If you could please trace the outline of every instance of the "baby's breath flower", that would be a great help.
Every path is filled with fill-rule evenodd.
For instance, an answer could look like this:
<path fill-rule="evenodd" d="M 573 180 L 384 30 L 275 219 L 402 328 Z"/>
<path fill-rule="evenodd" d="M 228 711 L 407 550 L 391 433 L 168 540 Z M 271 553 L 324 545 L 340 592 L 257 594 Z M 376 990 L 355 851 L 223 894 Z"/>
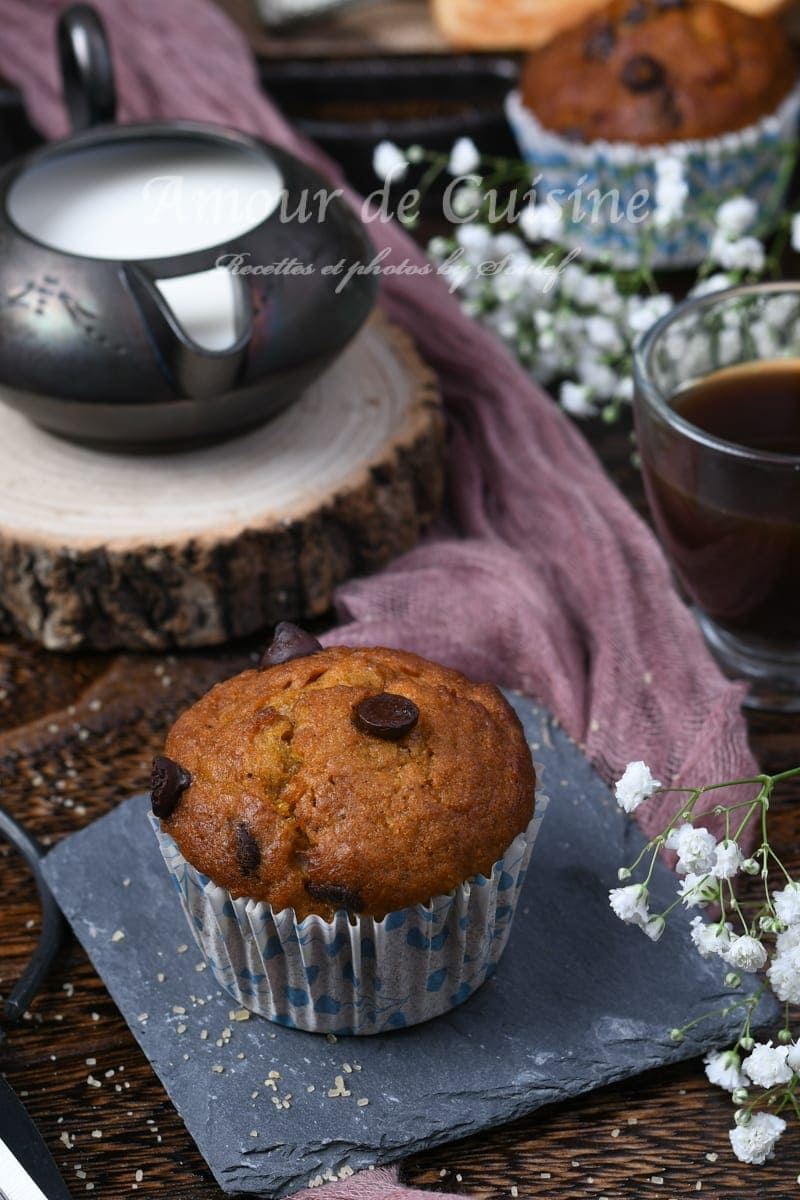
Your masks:
<path fill-rule="evenodd" d="M 466 252 L 472 252 L 481 259 L 490 256 L 492 249 L 492 240 L 491 233 L 488 227 L 477 222 L 469 222 L 458 227 L 455 234 L 457 244 Z"/>
<path fill-rule="evenodd" d="M 384 140 L 376 145 L 373 155 L 373 168 L 376 175 L 384 181 L 397 182 L 403 178 L 408 168 L 408 163 L 405 155 L 392 141 Z"/>
<path fill-rule="evenodd" d="M 592 400 L 590 389 L 585 385 L 566 380 L 560 385 L 559 397 L 562 408 L 572 416 L 587 418 L 596 415 L 597 409 Z"/>
<path fill-rule="evenodd" d="M 757 1086 L 768 1089 L 790 1081 L 792 1073 L 786 1062 L 788 1051 L 788 1046 L 773 1046 L 771 1041 L 767 1043 L 757 1043 L 743 1065 L 744 1071 L 751 1082 Z"/>
<path fill-rule="evenodd" d="M 718 878 L 731 878 L 737 873 L 744 860 L 740 849 L 735 841 L 726 839 L 717 846 L 715 854 L 715 861 L 711 873 Z"/>
<path fill-rule="evenodd" d="M 730 945 L 724 955 L 725 961 L 739 970 L 753 973 L 762 969 L 767 961 L 767 952 L 761 941 L 749 935 L 740 936 L 732 935 Z"/>
<path fill-rule="evenodd" d="M 654 915 L 649 917 L 642 927 L 644 932 L 650 940 L 656 942 L 662 937 L 666 927 L 666 922 L 663 916 L 659 915 Z"/>
<path fill-rule="evenodd" d="M 629 813 L 634 812 L 644 801 L 648 799 L 662 786 L 661 782 L 654 778 L 650 769 L 643 761 L 629 762 L 621 778 L 615 784 L 615 797 L 620 807 Z"/>
<path fill-rule="evenodd" d="M 724 957 L 730 946 L 732 927 L 728 922 L 722 927 L 716 924 L 706 924 L 701 916 L 695 916 L 691 922 L 691 938 L 700 955 L 704 958 L 715 956 Z"/>
<path fill-rule="evenodd" d="M 741 1062 L 738 1054 L 734 1051 L 729 1050 L 724 1052 L 712 1051 L 706 1055 L 704 1060 L 706 1076 L 711 1083 L 731 1092 L 747 1086 L 748 1080 L 741 1069 Z"/>
<path fill-rule="evenodd" d="M 531 242 L 546 241 L 553 241 L 561 234 L 563 227 L 563 214 L 554 203 L 542 203 L 540 204 L 528 204 L 519 214 L 518 223 L 525 237 Z"/>
<path fill-rule="evenodd" d="M 787 1053 L 786 1062 L 791 1071 L 796 1074 L 800 1074 L 800 1041 L 787 1046 Z"/>
<path fill-rule="evenodd" d="M 592 345 L 601 350 L 616 354 L 620 353 L 625 349 L 625 344 L 615 323 L 609 318 L 603 315 L 594 315 L 587 318 L 585 325 L 588 338 Z"/>
<path fill-rule="evenodd" d="M 609 364 L 600 360 L 590 348 L 585 347 L 579 353 L 576 369 L 580 382 L 586 385 L 598 399 L 611 400 L 615 395 L 618 381 L 616 372 Z"/>
<path fill-rule="evenodd" d="M 627 324 L 632 331 L 637 334 L 643 333 L 650 329 L 656 322 L 674 307 L 674 298 L 666 293 L 645 297 L 633 296 L 628 299 L 627 316 Z"/>
<path fill-rule="evenodd" d="M 667 848 L 676 850 L 678 857 L 676 869 L 679 874 L 711 874 L 716 860 L 716 839 L 705 827 L 694 828 L 690 823 L 684 823 L 681 827 L 671 832 L 666 841 Z"/>
<path fill-rule="evenodd" d="M 444 260 L 452 251 L 452 244 L 449 239 L 438 235 L 430 240 L 427 248 L 429 256 L 436 260 Z"/>
<path fill-rule="evenodd" d="M 448 170 L 450 174 L 456 177 L 467 175 L 473 172 L 480 164 L 481 159 L 480 154 L 472 139 L 465 137 L 460 137 L 454 144 L 451 151 L 448 164 Z"/>
<path fill-rule="evenodd" d="M 800 252 L 800 212 L 792 218 L 791 233 L 791 240 L 792 246 L 795 251 Z"/>
<path fill-rule="evenodd" d="M 647 907 L 648 889 L 643 885 L 638 884 L 612 889 L 609 893 L 609 902 L 615 914 L 625 923 L 637 925 L 644 928 L 650 919 L 650 915 Z"/>
<path fill-rule="evenodd" d="M 778 935 L 776 942 L 776 950 L 779 955 L 786 953 L 800 947 L 800 926 L 791 926 L 783 932 Z"/>
<path fill-rule="evenodd" d="M 727 270 L 746 271 L 756 274 L 762 273 L 766 263 L 766 253 L 762 242 L 751 235 L 735 240 L 730 240 L 725 234 L 718 231 L 713 235 L 709 256 L 712 260 Z"/>
<path fill-rule="evenodd" d="M 464 184 L 456 190 L 451 199 L 452 215 L 462 221 L 472 219 L 480 212 L 483 202 L 482 192 L 474 184 Z"/>
<path fill-rule="evenodd" d="M 689 193 L 689 185 L 685 178 L 684 163 L 674 155 L 664 155 L 656 164 L 655 208 L 653 214 L 653 221 L 657 228 L 664 228 L 672 224 L 682 216 Z"/>
<path fill-rule="evenodd" d="M 679 895 L 686 908 L 703 907 L 708 904 L 719 900 L 720 892 L 719 884 L 714 876 L 689 873 L 681 880 L 679 888 Z"/>
<path fill-rule="evenodd" d="M 728 1133 L 735 1156 L 742 1162 L 761 1165 L 772 1155 L 776 1144 L 786 1127 L 786 1122 L 781 1118 L 767 1112 L 755 1112 L 747 1125 L 738 1125 Z"/>
<path fill-rule="evenodd" d="M 782 891 L 774 892 L 772 898 L 777 915 L 784 924 L 789 927 L 800 925 L 800 884 L 791 881 Z"/>
<path fill-rule="evenodd" d="M 772 989 L 779 1000 L 795 1005 L 800 1005 L 800 945 L 792 949 L 778 952 L 767 971 L 767 976 L 770 982 Z"/>
<path fill-rule="evenodd" d="M 725 201 L 716 211 L 716 224 L 718 229 L 729 238 L 736 239 L 748 232 L 754 224 L 758 215 L 758 206 L 750 197 L 738 196 Z"/>

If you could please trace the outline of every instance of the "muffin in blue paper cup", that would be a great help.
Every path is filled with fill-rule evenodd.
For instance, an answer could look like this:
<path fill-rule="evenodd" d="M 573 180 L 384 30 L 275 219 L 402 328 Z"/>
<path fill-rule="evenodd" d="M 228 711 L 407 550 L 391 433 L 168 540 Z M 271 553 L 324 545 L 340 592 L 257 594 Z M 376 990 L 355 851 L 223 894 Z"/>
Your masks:
<path fill-rule="evenodd" d="M 283 624 L 259 669 L 247 671 L 217 686 L 178 719 L 154 765 L 151 821 L 193 933 L 217 980 L 241 1005 L 283 1025 L 320 1033 L 369 1034 L 414 1025 L 463 1003 L 493 972 L 505 947 L 544 803 L 535 803 L 536 773 L 519 719 L 498 690 L 411 654 L 391 649 L 325 648 L 295 627 Z"/>
<path fill-rule="evenodd" d="M 506 112 L 524 158 L 533 166 L 538 201 L 552 197 L 565 218 L 562 242 L 581 249 L 586 257 L 625 267 L 636 266 L 645 247 L 655 267 L 696 266 L 707 254 L 715 209 L 728 198 L 743 194 L 757 202 L 765 231 L 781 211 L 790 179 L 800 108 L 797 59 L 787 36 L 775 18 L 755 17 L 713 0 L 613 0 L 605 8 L 528 56 L 522 71 L 519 90 L 508 95 Z M 670 208 L 659 203 L 659 166 L 666 158 L 682 164 L 680 219 L 663 225 Z"/>

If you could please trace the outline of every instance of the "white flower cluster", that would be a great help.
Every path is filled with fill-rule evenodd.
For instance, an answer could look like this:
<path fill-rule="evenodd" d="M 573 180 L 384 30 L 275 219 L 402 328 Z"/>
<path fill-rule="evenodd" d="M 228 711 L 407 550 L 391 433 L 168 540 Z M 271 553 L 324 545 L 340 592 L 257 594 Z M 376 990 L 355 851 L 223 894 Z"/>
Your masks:
<path fill-rule="evenodd" d="M 662 786 L 660 782 L 654 778 L 648 766 L 642 761 L 628 763 L 622 776 L 615 785 L 615 798 L 626 813 L 633 813 L 644 801 L 648 799 Z"/>
<path fill-rule="evenodd" d="M 683 214 L 686 201 L 689 195 L 689 186 L 685 176 L 684 161 L 673 155 L 665 155 L 656 164 L 655 206 L 653 216 L 656 227 L 661 229 L 669 227 L 679 220 Z"/>
<path fill-rule="evenodd" d="M 800 913 L 797 902 L 800 886 L 796 883 L 792 883 L 786 889 L 773 895 L 773 901 L 778 918 L 787 928 L 777 936 L 774 956 L 767 972 L 771 987 L 779 1000 L 795 1005 L 800 1004 Z"/>
<path fill-rule="evenodd" d="M 647 903 L 649 894 L 647 886 L 640 884 L 611 889 L 609 899 L 613 911 L 624 922 L 636 925 L 644 931 L 651 940 L 658 941 L 665 929 L 665 919 L 659 915 L 653 915 L 649 912 Z"/>
<path fill-rule="evenodd" d="M 704 1059 L 706 1076 L 711 1083 L 735 1094 L 734 1098 L 744 1098 L 750 1084 L 769 1091 L 795 1085 L 800 1074 L 800 1041 L 776 1046 L 769 1042 L 752 1044 L 748 1057 L 743 1062 L 737 1050 L 709 1052 Z M 772 1155 L 776 1144 L 786 1127 L 785 1120 L 769 1113 L 742 1109 L 737 1115 L 737 1125 L 728 1133 L 736 1157 L 745 1163 L 762 1164 Z"/>
<path fill-rule="evenodd" d="M 465 312 L 493 330 L 501 338 L 531 375 L 544 385 L 559 385 L 561 406 L 573 416 L 583 418 L 610 412 L 632 400 L 631 357 L 636 338 L 673 307 L 673 296 L 663 294 L 645 296 L 627 294 L 612 272 L 589 271 L 559 250 L 542 251 L 514 232 L 494 233 L 487 225 L 470 223 L 459 226 L 453 239 L 435 238 L 427 249 L 452 290 L 457 293 Z M 517 223 L 521 232 L 533 242 L 556 239 L 562 221 L 557 210 L 545 203 L 524 208 Z"/>
<path fill-rule="evenodd" d="M 716 227 L 711 241 L 710 259 L 727 271 L 736 271 L 760 275 L 766 267 L 766 252 L 763 242 L 749 232 L 757 222 L 759 208 L 751 198 L 741 196 L 730 199 L 720 206 L 716 215 Z"/>
<path fill-rule="evenodd" d="M 378 143 L 373 152 L 373 169 L 378 178 L 384 181 L 393 183 L 401 181 L 406 175 L 409 161 L 407 155 L 393 143 L 385 140 Z"/>
<path fill-rule="evenodd" d="M 493 329 L 539 383 L 558 386 L 560 405 L 576 419 L 602 415 L 611 421 L 632 397 L 631 360 L 635 340 L 675 306 L 672 294 L 641 294 L 642 287 L 631 288 L 631 276 L 599 268 L 586 269 L 556 247 L 564 240 L 565 216 L 548 196 L 524 207 L 509 231 L 499 232 L 477 221 L 458 228 L 451 239 L 434 239 L 428 250 L 439 263 L 457 257 L 448 267 L 449 282 L 468 314 Z M 692 296 L 705 295 L 763 274 L 768 264 L 765 244 L 753 231 L 758 227 L 759 207 L 747 196 L 734 196 L 719 206 L 714 217 L 707 262 L 701 266 Z M 667 154 L 657 164 L 652 223 L 656 229 L 668 229 L 681 219 L 690 192 L 682 159 Z M 447 168 L 454 174 L 470 174 L 481 160 L 469 139 L 458 139 L 452 150 Z M 728 327 L 721 332 L 720 362 L 724 365 L 740 360 L 743 330 Z M 481 191 L 471 182 L 454 195 L 453 208 L 459 214 L 480 211 Z M 750 332 L 766 358 L 775 335 L 763 321 Z M 641 262 L 639 281 L 653 283 L 648 262 Z M 793 225 L 793 243 L 800 250 L 800 215 Z M 385 150 L 383 168 L 399 166 Z M 698 372 L 709 367 L 698 362 Z"/>
<path fill-rule="evenodd" d="M 770 890 L 765 865 L 773 852 L 767 844 L 752 858 L 746 858 L 735 836 L 718 840 L 710 830 L 694 822 L 695 807 L 704 789 L 687 789 L 691 797 L 663 833 L 647 844 L 652 854 L 650 877 L 658 849 L 665 848 L 676 854 L 676 873 L 681 877 L 676 901 L 662 914 L 652 914 L 648 908 L 649 892 L 648 884 L 634 883 L 610 890 L 610 907 L 622 921 L 642 928 L 654 940 L 662 935 L 667 914 L 680 904 L 689 909 L 718 904 L 722 915 L 709 923 L 697 914 L 690 921 L 690 937 L 701 958 L 717 958 L 733 969 L 726 977 L 726 985 L 737 989 L 741 984 L 741 973 L 753 974 L 764 971 L 775 995 L 789 1004 L 800 1004 L 800 883 L 787 877 L 783 887 Z M 733 1151 L 742 1162 L 760 1164 L 770 1157 L 787 1124 L 778 1114 L 790 1102 L 796 1112 L 800 1087 L 800 1039 L 793 1042 L 787 1025 L 779 1034 L 779 1044 L 754 1042 L 748 1031 L 760 991 L 728 1008 L 747 1007 L 748 1017 L 735 1049 L 709 1053 L 704 1060 L 708 1081 L 731 1092 L 737 1106 L 736 1123 L 729 1136 Z M 616 801 L 625 812 L 633 813 L 662 787 L 645 762 L 630 762 L 615 788 Z M 730 883 L 740 873 L 764 879 L 765 901 L 756 919 L 746 918 Z M 761 803 L 768 806 L 773 780 L 762 775 L 762 792 L 748 809 L 751 817 Z M 764 1089 L 763 1100 L 750 1101 L 749 1087 Z M 776 1113 L 760 1110 L 759 1103 L 778 1104 Z M 772 955 L 765 942 L 770 934 L 776 936 Z M 622 867 L 619 879 L 629 879 L 633 870 Z M 734 916 L 744 931 L 738 932 L 727 916 Z M 673 1030 L 673 1037 L 682 1040 L 685 1030 Z M 736 811 L 722 807 L 712 811 L 721 813 Z M 740 1050 L 748 1052 L 743 1061 Z"/>

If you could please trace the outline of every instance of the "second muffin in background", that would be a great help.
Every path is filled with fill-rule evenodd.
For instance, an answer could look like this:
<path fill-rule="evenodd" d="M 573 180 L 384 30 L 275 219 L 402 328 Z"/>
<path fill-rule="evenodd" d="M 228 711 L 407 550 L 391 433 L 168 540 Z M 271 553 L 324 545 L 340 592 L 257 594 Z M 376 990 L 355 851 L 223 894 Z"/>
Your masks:
<path fill-rule="evenodd" d="M 463 675 L 396 649 L 325 648 L 300 631 L 285 625 L 265 657 L 265 669 L 248 671 L 217 686 L 176 722 L 154 771 L 154 804 L 162 850 L 179 888 L 190 923 L 219 980 L 242 1003 L 282 1023 L 327 1032 L 372 1032 L 424 1020 L 462 1001 L 491 973 L 502 952 L 530 850 L 528 832 L 534 809 L 535 772 L 522 728 L 509 704 L 494 686 L 471 684 Z"/>
<path fill-rule="evenodd" d="M 564 242 L 581 248 L 589 258 L 606 258 L 618 266 L 636 266 L 647 240 L 655 241 L 655 266 L 694 265 L 706 256 L 714 210 L 727 199 L 742 193 L 758 203 L 765 226 L 775 219 L 789 183 L 788 164 L 796 134 L 800 101 L 797 58 L 787 36 L 775 18 L 750 16 L 716 0 L 614 0 L 527 57 L 518 90 L 508 97 L 507 112 L 523 155 L 542 176 L 537 190 L 540 200 L 558 190 L 565 210 L 571 210 L 566 198 L 577 187 L 585 199 L 595 189 L 605 199 L 602 211 L 575 224 L 569 219 Z M 665 157 L 681 160 L 689 188 L 685 217 L 670 228 L 655 227 L 649 218 L 657 192 L 658 162 Z M 612 217 L 612 194 L 617 193 L 623 219 Z M 636 204 L 636 196 L 651 198 Z"/>

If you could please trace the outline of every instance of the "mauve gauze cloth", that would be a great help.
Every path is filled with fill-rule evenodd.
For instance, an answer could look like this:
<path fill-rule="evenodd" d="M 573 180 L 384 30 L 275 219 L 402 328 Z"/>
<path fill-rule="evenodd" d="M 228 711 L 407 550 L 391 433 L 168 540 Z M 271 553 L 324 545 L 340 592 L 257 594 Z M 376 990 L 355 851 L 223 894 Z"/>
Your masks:
<path fill-rule="evenodd" d="M 643 758 L 663 782 L 701 784 L 755 773 L 740 707 L 742 688 L 725 680 L 710 657 L 694 620 L 674 590 L 668 566 L 653 536 L 605 474 L 582 435 L 489 333 L 463 315 L 440 278 L 388 275 L 382 282 L 382 301 L 389 314 L 408 331 L 439 376 L 449 422 L 447 519 L 420 546 L 377 575 L 341 586 L 335 602 L 342 623 L 327 641 L 404 647 L 460 669 L 474 678 L 518 688 L 549 708 L 609 782 L 630 759 Z M 120 122 L 183 117 L 229 125 L 280 144 L 340 181 L 331 162 L 290 128 L 261 91 L 247 40 L 210 0 L 98 0 L 114 50 Z M 0 73 L 22 89 L 33 123 L 50 138 L 68 133 L 54 48 L 54 28 L 62 0 L 0 0 Z M 414 1195 L 398 1186 L 394 1172 L 378 1171 L 325 1188 L 326 1200 Z M 424 262 L 423 254 L 395 223 L 373 221 L 369 228 L 377 249 L 390 248 L 390 262 Z M 676 800 L 668 797 L 646 806 L 640 822 L 651 833 L 675 810 Z"/>

